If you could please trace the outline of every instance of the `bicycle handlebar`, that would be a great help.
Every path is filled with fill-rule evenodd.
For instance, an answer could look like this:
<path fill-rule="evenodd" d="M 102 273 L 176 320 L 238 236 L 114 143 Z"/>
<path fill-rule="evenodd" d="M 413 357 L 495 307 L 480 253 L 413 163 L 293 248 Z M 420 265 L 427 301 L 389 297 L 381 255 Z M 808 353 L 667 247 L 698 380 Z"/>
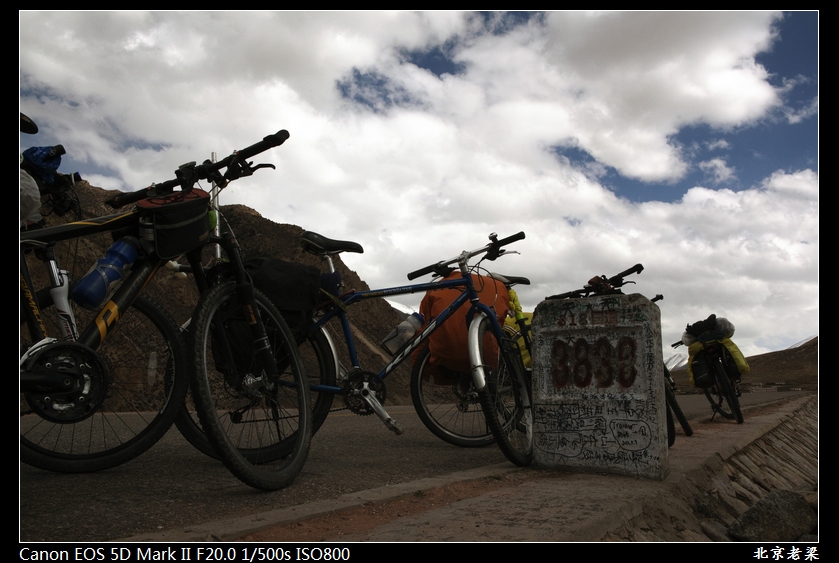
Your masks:
<path fill-rule="evenodd" d="M 640 274 L 644 269 L 643 265 L 639 263 L 628 269 L 608 279 L 609 284 L 611 285 L 620 287 L 625 284 L 622 283 L 622 278 L 632 274 Z"/>
<path fill-rule="evenodd" d="M 625 281 L 623 278 L 628 275 L 642 272 L 644 268 L 640 263 L 609 278 L 602 276 L 592 278 L 584 287 L 564 293 L 546 297 L 545 300 L 555 300 L 589 296 L 590 294 L 601 295 L 615 293 L 621 293 L 619 288 L 629 283 L 635 283 L 630 281 Z"/>
<path fill-rule="evenodd" d="M 104 202 L 112 208 L 118 208 L 147 198 L 172 192 L 176 187 L 180 186 L 186 191 L 191 190 L 194 183 L 200 180 L 216 176 L 219 170 L 227 168 L 222 180 L 231 181 L 237 179 L 244 175 L 249 175 L 263 164 L 251 169 L 249 164 L 242 165 L 248 159 L 269 149 L 283 144 L 290 136 L 287 130 L 281 130 L 276 133 L 265 137 L 260 141 L 244 149 L 237 151 L 217 163 L 212 163 L 208 160 L 198 166 L 193 162 L 182 165 L 176 172 L 176 178 L 133 192 L 117 195 Z"/>
<path fill-rule="evenodd" d="M 494 233 L 490 235 L 491 242 L 482 248 L 468 252 L 465 251 L 455 258 L 433 264 L 407 274 L 407 279 L 412 280 L 422 276 L 433 272 L 438 273 L 443 272 L 449 264 L 458 263 L 465 261 L 472 257 L 486 253 L 489 260 L 494 260 L 504 254 L 502 247 L 525 238 L 525 233 L 522 231 L 498 241 Z"/>

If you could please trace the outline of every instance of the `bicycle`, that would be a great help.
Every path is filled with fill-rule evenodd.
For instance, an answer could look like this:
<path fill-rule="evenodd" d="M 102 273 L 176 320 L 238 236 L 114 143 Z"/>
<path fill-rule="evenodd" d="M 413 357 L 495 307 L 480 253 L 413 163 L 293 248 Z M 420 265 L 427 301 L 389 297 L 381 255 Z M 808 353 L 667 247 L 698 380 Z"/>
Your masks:
<path fill-rule="evenodd" d="M 69 473 L 99 471 L 127 462 L 150 448 L 170 427 L 188 390 L 188 355 L 174 321 L 158 303 L 141 292 L 165 260 L 153 249 L 134 263 L 130 274 L 99 310 L 89 312 L 71 305 L 69 272 L 61 268 L 55 249 L 58 243 L 102 233 L 138 232 L 142 215 L 137 209 L 126 213 L 77 221 L 54 227 L 23 231 L 20 236 L 21 323 L 20 344 L 20 453 L 22 462 L 47 470 Z M 37 292 L 27 260 L 27 253 L 45 264 L 46 286 Z"/>
<path fill-rule="evenodd" d="M 674 349 L 684 344 L 688 334 L 693 336 L 689 345 L 690 355 L 693 359 L 691 367 L 694 383 L 697 387 L 701 387 L 712 408 L 712 420 L 718 414 L 727 419 L 734 420 L 740 425 L 745 421 L 739 401 L 740 393 L 739 389 L 740 373 L 729 347 L 730 344 L 742 358 L 739 351 L 730 339 L 733 334 L 733 327 L 727 335 L 717 324 L 716 316 L 712 315 L 707 319 L 688 326 L 683 339 L 671 345 Z"/>
<path fill-rule="evenodd" d="M 220 235 L 208 235 L 201 245 L 185 253 L 200 293 L 198 303 L 191 318 L 188 340 L 192 355 L 191 388 L 200 427 L 184 409 L 178 422 L 179 429 L 191 443 L 205 447 L 208 442 L 215 453 L 235 476 L 252 487 L 264 490 L 277 490 L 290 484 L 302 469 L 308 453 L 312 431 L 312 421 L 306 375 L 293 334 L 272 302 L 253 286 L 244 268 L 238 243 L 220 212 L 216 212 L 218 224 L 224 226 Z M 217 163 L 206 162 L 199 166 L 189 162 L 179 169 L 177 179 L 150 187 L 151 194 L 166 194 L 179 185 L 187 194 L 200 179 L 210 179 L 221 189 L 240 177 L 252 175 L 256 170 L 274 165 L 249 163 L 246 159 L 281 144 L 290 136 L 283 130 Z M 205 270 L 201 262 L 201 249 L 206 244 L 219 244 L 230 260 Z M 148 197 L 148 193 L 136 193 L 115 197 L 108 202 L 116 207 Z"/>
<path fill-rule="evenodd" d="M 433 272 L 441 275 L 451 272 L 449 265 L 457 264 L 461 277 L 384 289 L 352 292 L 338 295 L 339 278 L 335 280 L 328 302 L 310 329 L 308 343 L 316 352 L 320 368 L 319 384 L 309 386 L 312 392 L 317 393 L 314 409 L 314 419 L 321 422 L 328 416 L 334 395 L 343 395 L 345 404 L 353 413 L 361 415 L 376 414 L 390 430 L 400 435 L 403 429 L 383 408 L 386 391 L 384 378 L 427 341 L 430 335 L 467 301 L 471 303 L 467 313 L 469 354 L 472 370 L 469 388 L 473 389 L 485 418 L 484 429 L 488 428 L 507 458 L 517 465 L 529 465 L 533 456 L 532 416 L 529 386 L 518 350 L 510 339 L 506 338 L 494 312 L 480 301 L 470 270 L 469 259 L 482 255 L 481 260 L 494 260 L 505 253 L 504 246 L 524 238 L 523 232 L 501 240 L 494 234 L 490 235 L 490 243 L 480 249 L 462 252 L 458 257 L 437 263 L 408 274 L 409 281 Z M 411 340 L 396 351 L 392 360 L 376 374 L 360 368 L 350 325 L 345 312 L 346 307 L 365 299 L 429 291 L 446 288 L 460 289 L 461 293 L 443 312 L 433 319 Z M 358 243 L 330 239 L 309 231 L 302 236 L 303 249 L 326 260 L 331 275 L 338 275 L 330 257 L 343 252 L 364 252 Z M 328 321 L 339 318 L 352 367 L 339 379 L 334 343 L 325 327 Z"/>
<path fill-rule="evenodd" d="M 592 278 L 583 288 L 545 298 L 548 299 L 557 299 L 580 298 L 596 295 L 622 294 L 620 288 L 629 283 L 636 282 L 624 280 L 626 276 L 642 272 L 644 268 L 640 263 L 609 278 L 602 276 Z M 675 442 L 676 435 L 674 417 L 678 420 L 686 436 L 691 436 L 693 431 L 676 398 L 676 385 L 667 367 L 663 365 L 663 369 L 666 410 L 666 420 L 668 435 L 668 447 L 672 447 Z M 654 303 L 664 298 L 659 294 L 649 301 Z"/>
<path fill-rule="evenodd" d="M 484 447 L 495 443 L 495 438 L 487 425 L 471 375 L 468 371 L 456 371 L 443 366 L 431 364 L 431 350 L 424 346 L 416 357 L 412 370 L 410 385 L 412 401 L 419 418 L 433 434 L 448 443 L 461 447 Z M 506 322 L 501 326 L 507 338 L 530 351 L 529 326 L 512 285 L 520 284 L 529 285 L 528 278 L 508 276 L 490 272 L 487 276 L 504 284 L 507 288 L 518 329 Z M 524 369 L 530 374 L 529 364 L 524 363 Z M 525 323 L 527 328 L 522 328 L 520 323 Z"/>

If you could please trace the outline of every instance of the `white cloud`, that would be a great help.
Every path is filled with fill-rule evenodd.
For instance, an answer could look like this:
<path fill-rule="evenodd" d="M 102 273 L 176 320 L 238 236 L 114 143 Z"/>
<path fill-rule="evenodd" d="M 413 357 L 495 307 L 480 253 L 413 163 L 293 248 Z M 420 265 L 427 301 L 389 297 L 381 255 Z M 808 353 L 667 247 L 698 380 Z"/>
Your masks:
<path fill-rule="evenodd" d="M 103 187 L 137 188 L 169 178 L 178 164 L 242 148 L 283 127 L 292 133 L 286 144 L 255 159 L 278 167 L 232 185 L 223 201 L 250 204 L 266 217 L 363 244 L 366 254 L 346 256 L 346 262 L 373 286 L 403 285 L 407 272 L 483 244 L 489 231 L 505 236 L 524 229 L 528 238 L 515 246 L 523 253 L 490 265 L 501 272 L 529 275 L 535 284 L 518 292 L 530 308 L 546 295 L 578 287 L 593 275 L 614 273 L 640 261 L 647 267 L 637 287 L 644 294 L 663 293 L 664 340 L 679 338 L 683 326 L 714 311 L 735 321 L 743 348 L 751 353 L 818 332 L 818 174 L 810 170 L 778 171 L 760 185 L 737 192 L 694 187 L 675 203 L 631 203 L 603 187 L 597 179 L 610 167 L 625 177 L 658 182 L 680 179 L 691 166 L 691 154 L 671 140 L 682 126 L 701 123 L 715 130 L 745 126 L 779 108 L 779 96 L 754 56 L 773 42 L 773 13 L 550 13 L 501 34 L 489 33 L 476 16 L 454 12 L 427 13 L 21 12 L 21 108 L 42 127 L 41 138 L 62 142 L 79 162 L 95 163 Z M 377 74 L 411 103 L 379 106 L 379 113 L 340 97 L 337 85 L 351 79 L 354 71 Z M 404 51 L 446 43 L 464 71 L 439 77 L 404 61 Z M 698 165 L 717 183 L 732 180 L 734 171 L 727 161 L 716 157 Z M 558 145 L 575 147 L 596 159 L 581 170 L 551 152 Z M 711 149 L 726 149 L 728 144 L 715 133 Z"/>
<path fill-rule="evenodd" d="M 789 123 L 794 124 L 799 123 L 808 118 L 818 114 L 819 104 L 818 95 L 800 110 L 784 107 L 784 113 Z"/>
<path fill-rule="evenodd" d="M 700 162 L 698 166 L 711 180 L 715 184 L 719 184 L 724 183 L 736 178 L 735 171 L 727 165 L 725 160 L 721 158 L 713 158 L 707 161 Z"/>
<path fill-rule="evenodd" d="M 731 148 L 730 143 L 723 139 L 716 139 L 712 141 L 705 144 L 709 150 L 726 149 Z"/>

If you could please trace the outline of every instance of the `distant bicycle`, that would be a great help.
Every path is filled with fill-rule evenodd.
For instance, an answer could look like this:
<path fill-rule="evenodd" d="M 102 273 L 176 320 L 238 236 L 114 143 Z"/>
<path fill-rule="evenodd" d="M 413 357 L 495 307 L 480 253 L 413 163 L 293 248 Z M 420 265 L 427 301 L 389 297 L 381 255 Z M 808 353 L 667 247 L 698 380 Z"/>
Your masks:
<path fill-rule="evenodd" d="M 748 365 L 739 350 L 730 338 L 734 332 L 734 328 L 728 320 L 711 315 L 707 319 L 688 325 L 682 340 L 671 344 L 675 348 L 688 344 L 691 361 L 690 366 L 694 384 L 702 389 L 712 408 L 712 420 L 718 414 L 722 417 L 742 424 L 744 420 L 739 400 L 740 394 L 739 385 L 741 377 L 740 368 L 748 372 Z"/>

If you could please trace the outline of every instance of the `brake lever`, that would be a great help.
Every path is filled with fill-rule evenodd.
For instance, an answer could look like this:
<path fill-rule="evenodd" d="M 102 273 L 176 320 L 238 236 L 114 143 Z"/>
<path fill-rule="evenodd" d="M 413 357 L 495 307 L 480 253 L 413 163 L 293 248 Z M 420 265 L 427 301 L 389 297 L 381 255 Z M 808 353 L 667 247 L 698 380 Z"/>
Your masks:
<path fill-rule="evenodd" d="M 276 166 L 272 164 L 267 163 L 263 163 L 255 166 L 250 169 L 250 174 L 252 174 L 256 171 L 262 168 L 265 168 L 276 169 Z"/>
<path fill-rule="evenodd" d="M 224 174 L 224 178 L 230 181 L 234 181 L 243 177 L 251 176 L 257 170 L 261 168 L 270 168 L 275 169 L 274 164 L 259 164 L 254 166 L 252 162 L 242 161 L 235 160 L 237 161 L 231 162 Z"/>

